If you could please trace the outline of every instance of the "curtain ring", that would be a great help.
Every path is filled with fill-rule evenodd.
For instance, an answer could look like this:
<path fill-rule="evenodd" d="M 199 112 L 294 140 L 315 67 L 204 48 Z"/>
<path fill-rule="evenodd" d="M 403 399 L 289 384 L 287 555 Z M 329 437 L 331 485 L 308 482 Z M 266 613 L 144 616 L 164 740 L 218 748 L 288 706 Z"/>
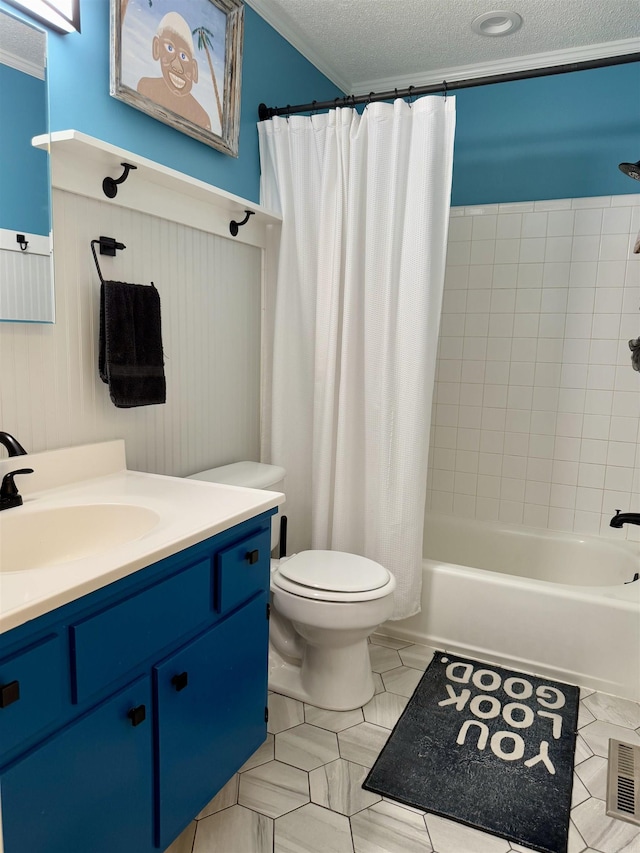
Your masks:
<path fill-rule="evenodd" d="M 414 87 L 409 85 L 408 90 L 408 104 L 411 109 L 413 98 L 412 91 Z"/>
<path fill-rule="evenodd" d="M 312 103 L 312 115 L 315 115 L 317 112 L 316 106 L 317 102 L 317 100 L 313 100 Z"/>
<path fill-rule="evenodd" d="M 394 90 L 395 95 L 394 100 L 397 100 L 398 98 L 398 91 L 397 86 Z"/>
<path fill-rule="evenodd" d="M 369 93 L 368 101 L 367 102 L 367 106 L 368 106 L 372 103 L 372 99 L 375 94 L 373 91 Z"/>
<path fill-rule="evenodd" d="M 286 110 L 287 108 L 286 120 L 288 124 L 289 122 L 291 105 L 288 104 Z"/>
<path fill-rule="evenodd" d="M 444 99 L 446 103 L 447 93 L 447 84 L 446 80 L 443 80 Z"/>

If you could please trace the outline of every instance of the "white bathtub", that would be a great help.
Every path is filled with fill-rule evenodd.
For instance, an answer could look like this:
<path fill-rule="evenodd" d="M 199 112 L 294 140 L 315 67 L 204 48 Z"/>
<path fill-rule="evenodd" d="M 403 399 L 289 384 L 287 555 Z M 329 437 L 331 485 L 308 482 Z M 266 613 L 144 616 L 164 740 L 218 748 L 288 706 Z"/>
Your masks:
<path fill-rule="evenodd" d="M 408 619 L 385 623 L 380 632 L 531 673 L 553 678 L 640 701 L 640 580 L 627 584 L 640 569 L 640 543 L 621 541 L 461 519 L 431 513 L 425 528 L 425 553 L 421 613 Z"/>

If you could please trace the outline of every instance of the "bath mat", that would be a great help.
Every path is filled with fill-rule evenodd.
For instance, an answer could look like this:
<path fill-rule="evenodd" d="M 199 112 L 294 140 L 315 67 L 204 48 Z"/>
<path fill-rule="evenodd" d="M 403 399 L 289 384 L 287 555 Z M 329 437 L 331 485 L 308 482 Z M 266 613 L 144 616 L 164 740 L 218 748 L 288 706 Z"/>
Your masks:
<path fill-rule="evenodd" d="M 468 825 L 544 853 L 566 853 L 567 847 L 579 694 L 576 686 L 520 673 L 437 651 L 362 787 L 398 801 Z"/>

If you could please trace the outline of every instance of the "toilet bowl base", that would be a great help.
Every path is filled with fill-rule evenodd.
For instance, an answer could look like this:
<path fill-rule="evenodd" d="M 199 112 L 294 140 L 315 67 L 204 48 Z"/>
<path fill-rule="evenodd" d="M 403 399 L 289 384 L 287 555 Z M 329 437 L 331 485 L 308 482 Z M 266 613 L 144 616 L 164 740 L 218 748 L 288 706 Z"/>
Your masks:
<path fill-rule="evenodd" d="M 327 710 L 342 711 L 353 710 L 367 703 L 374 696 L 375 689 L 370 663 L 368 643 L 365 638 L 349 646 L 338 649 L 305 645 L 303 660 L 299 665 L 285 659 L 270 643 L 268 686 L 270 690 Z"/>

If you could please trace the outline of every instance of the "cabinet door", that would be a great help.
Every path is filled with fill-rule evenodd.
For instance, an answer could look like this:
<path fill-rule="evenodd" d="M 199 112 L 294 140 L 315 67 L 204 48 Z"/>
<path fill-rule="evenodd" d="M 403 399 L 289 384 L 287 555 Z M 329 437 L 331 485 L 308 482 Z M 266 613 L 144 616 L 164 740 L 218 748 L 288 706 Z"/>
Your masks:
<path fill-rule="evenodd" d="M 144 853 L 152 849 L 152 730 L 150 708 L 150 677 L 137 681 L 56 735 L 4 773 L 0 779 L 5 853 Z M 141 705 L 146 709 L 146 719 L 142 720 Z M 138 708 L 134 720 L 128 713 Z"/>
<path fill-rule="evenodd" d="M 208 631 L 154 668 L 154 687 L 158 717 L 158 772 L 156 794 L 156 844 L 164 850 L 230 778 L 266 737 L 265 709 L 267 689 L 268 627 L 266 615 L 267 596 L 263 595 Z"/>

